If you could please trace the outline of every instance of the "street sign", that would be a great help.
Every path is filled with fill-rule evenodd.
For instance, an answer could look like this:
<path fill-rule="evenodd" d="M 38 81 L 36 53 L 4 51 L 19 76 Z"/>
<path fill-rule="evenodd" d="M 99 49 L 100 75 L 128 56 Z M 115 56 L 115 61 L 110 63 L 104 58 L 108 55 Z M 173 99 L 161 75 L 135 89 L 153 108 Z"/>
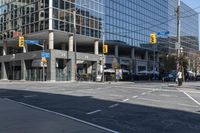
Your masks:
<path fill-rule="evenodd" d="M 18 45 L 20 47 L 24 47 L 24 37 L 23 36 L 19 36 Z"/>
<path fill-rule="evenodd" d="M 36 44 L 40 44 L 41 43 L 37 40 L 25 40 L 25 43 L 28 44 L 34 44 L 32 45 Z"/>
<path fill-rule="evenodd" d="M 157 38 L 156 33 L 151 33 L 150 36 L 150 44 L 156 44 L 157 42 Z"/>
<path fill-rule="evenodd" d="M 48 58 L 50 58 L 50 54 L 45 52 L 41 52 L 41 57 Z"/>
<path fill-rule="evenodd" d="M 168 31 L 164 31 L 166 32 L 157 32 L 157 35 L 167 35 L 171 33 Z"/>

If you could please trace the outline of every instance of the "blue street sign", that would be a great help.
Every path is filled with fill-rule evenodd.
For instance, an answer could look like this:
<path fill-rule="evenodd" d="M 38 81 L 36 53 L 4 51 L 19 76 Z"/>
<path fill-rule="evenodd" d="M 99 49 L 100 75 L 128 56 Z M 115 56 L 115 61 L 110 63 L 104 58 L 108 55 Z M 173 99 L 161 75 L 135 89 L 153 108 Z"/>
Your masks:
<path fill-rule="evenodd" d="M 171 33 L 168 31 L 164 31 L 166 32 L 157 32 L 157 35 L 167 35 Z"/>
<path fill-rule="evenodd" d="M 45 52 L 41 52 L 41 57 L 50 58 L 50 54 Z"/>
<path fill-rule="evenodd" d="M 32 45 L 36 44 L 40 44 L 41 43 L 37 40 L 25 40 L 25 43 L 28 44 L 34 44 Z"/>

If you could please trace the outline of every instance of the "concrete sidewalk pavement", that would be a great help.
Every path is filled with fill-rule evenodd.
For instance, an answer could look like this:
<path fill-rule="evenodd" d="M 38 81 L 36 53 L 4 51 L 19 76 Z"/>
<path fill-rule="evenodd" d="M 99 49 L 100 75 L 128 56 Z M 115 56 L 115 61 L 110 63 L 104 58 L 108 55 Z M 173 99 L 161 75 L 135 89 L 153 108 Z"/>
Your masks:
<path fill-rule="evenodd" d="M 98 125 L 93 125 L 89 123 L 81 121 L 76 120 L 59 115 L 46 111 L 29 107 L 7 99 L 0 99 L 0 132 L 3 133 L 108 133 L 113 132 L 115 131 L 110 131 L 97 126 Z"/>

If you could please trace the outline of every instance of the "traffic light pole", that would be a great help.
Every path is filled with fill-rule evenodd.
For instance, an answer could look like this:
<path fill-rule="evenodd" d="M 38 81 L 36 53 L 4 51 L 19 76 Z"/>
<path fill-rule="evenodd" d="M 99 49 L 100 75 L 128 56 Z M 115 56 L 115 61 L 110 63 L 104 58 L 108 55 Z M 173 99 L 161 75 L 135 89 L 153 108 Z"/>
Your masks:
<path fill-rule="evenodd" d="M 177 67 L 176 65 L 177 69 L 176 67 L 177 71 L 177 75 L 179 71 L 179 68 L 182 72 L 182 67 L 181 69 L 179 58 L 180 60 L 180 46 L 181 42 L 180 33 L 180 23 L 181 25 L 180 16 L 180 4 L 181 0 L 178 0 L 177 9 L 176 14 L 177 12 L 177 41 L 176 45 L 178 45 L 177 48 Z"/>
<path fill-rule="evenodd" d="M 154 44 L 153 47 L 153 80 L 155 80 L 155 69 L 156 71 L 155 67 L 156 68 L 155 55 L 155 48 L 156 44 Z"/>
<path fill-rule="evenodd" d="M 102 64 L 103 69 L 102 70 L 102 82 L 104 82 L 105 81 L 104 76 L 105 78 L 104 72 L 105 58 L 104 51 L 103 51 L 105 40 L 105 36 L 104 32 L 102 32 L 103 38 L 102 52 L 103 57 Z"/>

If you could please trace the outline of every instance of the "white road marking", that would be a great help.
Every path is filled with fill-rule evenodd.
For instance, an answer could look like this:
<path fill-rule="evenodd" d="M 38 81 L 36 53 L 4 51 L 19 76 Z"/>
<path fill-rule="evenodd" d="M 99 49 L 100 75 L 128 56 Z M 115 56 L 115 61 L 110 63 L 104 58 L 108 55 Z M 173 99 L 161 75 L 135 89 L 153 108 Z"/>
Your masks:
<path fill-rule="evenodd" d="M 126 99 L 122 100 L 122 102 L 125 102 L 129 100 L 130 99 Z"/>
<path fill-rule="evenodd" d="M 99 129 L 100 129 L 113 133 L 118 133 L 120 132 L 116 131 L 100 126 L 89 122 L 84 121 L 74 117 L 67 115 L 52 111 L 42 108 L 38 107 L 28 104 L 22 102 L 18 102 L 10 99 L 6 99 L 6 100 L 14 102 L 28 107 L 39 110 L 49 113 L 58 115 L 69 119 L 74 120 L 78 122 L 86 124 L 90 126 L 95 127 Z"/>
<path fill-rule="evenodd" d="M 147 93 L 145 92 L 140 95 L 145 95 Z"/>
<path fill-rule="evenodd" d="M 184 91 L 180 91 L 182 92 L 187 96 L 193 101 L 200 106 L 200 103 L 187 93 Z"/>
<path fill-rule="evenodd" d="M 139 98 L 137 99 L 143 100 L 156 102 L 162 102 L 159 100 L 152 99 L 146 98 Z"/>
<path fill-rule="evenodd" d="M 114 104 L 110 106 L 109 107 L 109 108 L 113 108 L 119 106 L 119 104 Z"/>
<path fill-rule="evenodd" d="M 186 104 L 176 104 L 178 105 L 190 107 L 195 107 L 195 108 L 199 106 L 195 106 Z"/>
<path fill-rule="evenodd" d="M 171 95 L 163 94 L 159 95 L 165 97 L 173 97 Z"/>
<path fill-rule="evenodd" d="M 137 98 L 139 96 L 132 96 L 132 98 Z"/>
<path fill-rule="evenodd" d="M 28 98 L 37 97 L 37 95 L 28 95 L 24 96 L 24 98 Z"/>
<path fill-rule="evenodd" d="M 103 110 L 96 110 L 91 112 L 85 113 L 88 115 L 94 114 L 102 111 Z"/>
<path fill-rule="evenodd" d="M 124 97 L 122 95 L 110 94 L 111 97 Z"/>

